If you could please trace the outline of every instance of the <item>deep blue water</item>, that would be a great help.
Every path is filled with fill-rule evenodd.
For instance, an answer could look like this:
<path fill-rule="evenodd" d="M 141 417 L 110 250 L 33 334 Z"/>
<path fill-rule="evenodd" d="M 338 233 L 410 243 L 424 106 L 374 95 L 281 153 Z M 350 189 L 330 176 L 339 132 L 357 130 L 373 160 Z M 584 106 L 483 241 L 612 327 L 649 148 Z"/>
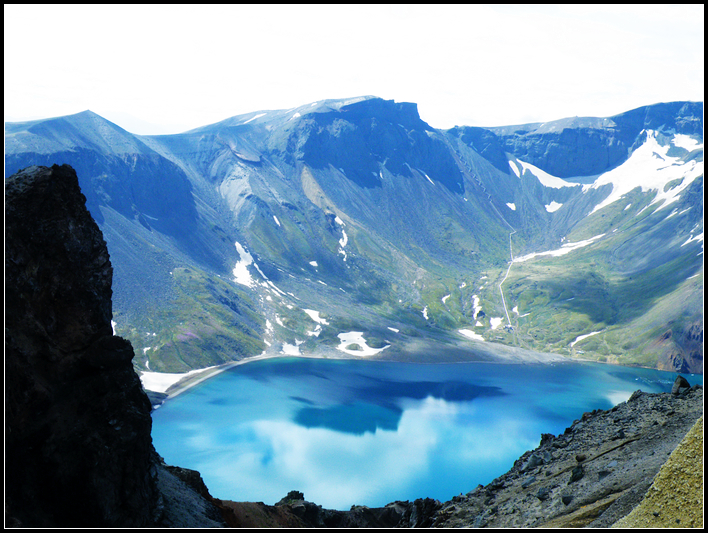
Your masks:
<path fill-rule="evenodd" d="M 419 364 L 366 361 L 281 358 L 252 362 L 229 370 L 170 400 L 153 413 L 153 439 L 156 450 L 171 464 L 200 471 L 213 497 L 237 501 L 261 501 L 272 505 L 292 490 L 299 490 L 311 501 L 330 509 L 349 509 L 352 504 L 382 506 L 393 501 L 429 497 L 443 501 L 487 483 L 508 470 L 521 454 L 539 445 L 541 433 L 559 434 L 585 411 L 608 408 L 627 399 L 637 388 L 647 392 L 670 392 L 676 373 L 576 362 L 547 365 L 505 365 L 481 363 Z M 700 375 L 688 375 L 689 383 L 703 383 Z"/>

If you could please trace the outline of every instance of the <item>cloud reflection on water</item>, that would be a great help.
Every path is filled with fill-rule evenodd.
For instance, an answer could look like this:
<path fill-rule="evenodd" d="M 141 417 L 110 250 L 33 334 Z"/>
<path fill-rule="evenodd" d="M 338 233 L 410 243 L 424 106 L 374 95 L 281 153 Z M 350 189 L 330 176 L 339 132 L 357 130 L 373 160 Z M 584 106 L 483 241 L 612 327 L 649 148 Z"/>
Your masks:
<path fill-rule="evenodd" d="M 245 499 L 233 490 L 234 485 L 246 488 L 250 498 L 273 504 L 292 490 L 302 491 L 308 499 L 326 508 L 347 509 L 354 503 L 372 506 L 389 504 L 390 493 L 401 494 L 400 499 L 427 497 L 425 479 L 450 455 L 459 465 L 460 473 L 476 468 L 480 472 L 499 470 L 498 465 L 518 456 L 520 447 L 538 445 L 524 433 L 534 430 L 524 424 L 499 417 L 491 427 L 487 419 L 475 420 L 471 402 L 451 402 L 430 397 L 421 400 L 407 400 L 396 430 L 380 429 L 357 434 L 320 427 L 305 427 L 290 421 L 261 420 L 248 423 L 248 432 L 254 436 L 247 448 L 211 463 L 203 463 L 200 468 L 211 490 L 222 498 Z M 458 420 L 460 416 L 471 420 L 461 428 Z M 495 446 L 489 447 L 490 438 L 495 440 Z"/>
<path fill-rule="evenodd" d="M 620 370 L 601 365 L 580 364 L 550 365 L 424 365 L 329 361 L 277 361 L 241 366 L 238 372 L 225 373 L 173 400 L 153 414 L 153 438 L 157 449 L 169 463 L 199 470 L 212 494 L 223 499 L 275 503 L 292 490 L 302 491 L 308 499 L 327 508 L 347 509 L 353 504 L 381 506 L 393 501 L 429 497 L 444 500 L 488 482 L 509 469 L 520 455 L 538 445 L 542 433 L 560 433 L 584 411 L 606 408 L 626 400 L 637 387 L 649 391 L 670 390 L 673 375 L 644 369 Z M 257 379 L 264 372 L 268 379 Z"/>

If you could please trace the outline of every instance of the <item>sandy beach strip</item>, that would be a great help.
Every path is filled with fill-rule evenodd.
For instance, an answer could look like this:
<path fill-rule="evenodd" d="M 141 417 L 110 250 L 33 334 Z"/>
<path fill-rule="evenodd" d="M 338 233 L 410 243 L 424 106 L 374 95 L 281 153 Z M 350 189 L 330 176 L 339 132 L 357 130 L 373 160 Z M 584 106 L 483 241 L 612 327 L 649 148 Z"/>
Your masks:
<path fill-rule="evenodd" d="M 167 399 L 173 398 L 193 387 L 214 376 L 231 368 L 254 361 L 282 357 L 282 355 L 274 354 L 265 355 L 264 354 L 244 359 L 202 369 L 194 370 L 184 373 L 178 374 L 151 372 L 141 372 L 140 378 L 145 390 L 167 394 Z"/>

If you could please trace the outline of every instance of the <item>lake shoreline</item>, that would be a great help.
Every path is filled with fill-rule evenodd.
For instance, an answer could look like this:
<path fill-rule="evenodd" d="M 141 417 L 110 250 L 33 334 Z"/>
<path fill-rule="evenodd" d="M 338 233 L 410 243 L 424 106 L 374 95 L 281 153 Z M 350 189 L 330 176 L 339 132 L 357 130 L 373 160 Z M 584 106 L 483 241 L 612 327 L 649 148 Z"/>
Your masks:
<path fill-rule="evenodd" d="M 145 391 L 165 395 L 160 404 L 176 397 L 188 390 L 221 373 L 237 366 L 257 361 L 281 358 L 291 358 L 338 360 L 365 360 L 375 362 L 391 362 L 434 365 L 435 364 L 480 363 L 503 364 L 552 364 L 579 361 L 581 359 L 571 359 L 558 354 L 539 354 L 548 358 L 540 357 L 534 351 L 535 356 L 518 357 L 513 359 L 501 356 L 496 360 L 482 360 L 473 358 L 474 356 L 467 360 L 461 359 L 452 360 L 430 361 L 411 360 L 407 358 L 363 356 L 354 356 L 350 354 L 341 352 L 300 354 L 287 354 L 282 352 L 275 354 L 262 354 L 202 369 L 193 370 L 185 373 L 172 384 L 166 387 L 165 391 L 152 389 L 144 383 L 149 380 L 141 378 Z M 140 375 L 156 375 L 161 373 L 142 371 Z"/>
<path fill-rule="evenodd" d="M 158 406 L 169 400 L 174 398 L 209 379 L 235 367 L 248 363 L 272 359 L 289 358 L 336 360 L 365 360 L 375 362 L 403 363 L 428 365 L 445 364 L 478 363 L 519 365 L 536 364 L 593 363 L 623 368 L 640 368 L 654 370 L 658 369 L 636 365 L 629 366 L 583 358 L 566 356 L 559 354 L 531 352 L 524 356 L 512 358 L 501 356 L 496 360 L 477 359 L 473 356 L 469 359 L 442 360 L 438 361 L 413 360 L 406 357 L 356 356 L 341 352 L 332 351 L 327 353 L 291 354 L 282 353 L 262 354 L 214 366 L 188 372 L 161 391 L 150 389 L 143 384 L 144 390 L 159 394 L 164 395 Z M 505 348 L 513 348 L 501 344 Z"/>

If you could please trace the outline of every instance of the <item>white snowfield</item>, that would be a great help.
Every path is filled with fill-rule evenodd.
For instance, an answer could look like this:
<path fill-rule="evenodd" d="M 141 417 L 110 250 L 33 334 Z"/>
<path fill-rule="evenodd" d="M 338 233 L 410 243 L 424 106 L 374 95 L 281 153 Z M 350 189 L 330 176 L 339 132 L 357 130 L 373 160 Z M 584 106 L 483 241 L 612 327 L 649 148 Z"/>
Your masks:
<path fill-rule="evenodd" d="M 552 203 L 545 205 L 545 207 L 546 211 L 550 213 L 557 211 L 563 204 L 553 201 L 550 202 Z"/>
<path fill-rule="evenodd" d="M 671 157 L 667 155 L 671 145 L 660 145 L 655 131 L 646 129 L 647 141 L 633 152 L 627 161 L 618 167 L 599 176 L 593 184 L 584 186 L 584 191 L 595 189 L 608 184 L 612 185 L 612 191 L 609 196 L 595 207 L 590 214 L 622 198 L 626 194 L 639 186 L 643 192 L 656 191 L 656 196 L 650 205 L 658 203 L 657 211 L 678 200 L 679 194 L 697 178 L 703 174 L 703 162 L 694 160 L 684 162 L 678 157 Z M 674 146 L 689 150 L 702 149 L 703 145 L 685 135 L 674 135 L 672 141 Z M 666 184 L 683 178 L 683 182 L 668 190 L 664 190 Z"/>
<path fill-rule="evenodd" d="M 346 233 L 342 227 L 342 237 L 339 241 L 340 249 L 339 247 L 338 253 L 343 255 L 343 259 L 345 262 L 347 258 L 347 254 L 344 248 L 346 247 L 348 241 L 348 237 Z M 335 218 L 335 222 L 339 225 L 343 227 L 345 225 L 341 218 L 337 216 Z"/>
<path fill-rule="evenodd" d="M 301 355 L 299 347 L 304 341 L 296 340 L 294 346 L 293 344 L 283 343 L 282 348 L 280 353 L 284 355 L 298 356 Z"/>
<path fill-rule="evenodd" d="M 684 149 L 690 152 L 694 150 L 703 148 L 703 144 L 689 136 L 684 134 L 675 134 L 671 142 L 676 146 Z"/>
<path fill-rule="evenodd" d="M 389 347 L 391 345 L 387 345 L 382 348 L 377 349 L 375 348 L 369 347 L 363 336 L 363 332 L 351 331 L 353 332 L 339 333 L 338 336 L 340 340 L 340 345 L 336 348 L 339 350 L 350 355 L 361 356 L 368 356 L 377 354 Z M 348 349 L 351 344 L 357 344 L 360 349 L 356 350 Z"/>
<path fill-rule="evenodd" d="M 319 317 L 320 313 L 317 311 L 309 309 L 303 309 L 304 312 L 315 322 L 319 324 L 325 325 L 329 325 L 329 323 L 326 319 Z"/>
<path fill-rule="evenodd" d="M 465 336 L 471 339 L 481 341 L 485 341 L 484 337 L 483 337 L 479 334 L 478 334 L 473 331 L 466 329 L 460 329 L 459 332 L 460 333 Z"/>
<path fill-rule="evenodd" d="M 240 256 L 240 261 L 236 263 L 232 272 L 234 277 L 233 280 L 237 283 L 244 285 L 248 287 L 253 287 L 254 281 L 247 267 L 253 263 L 253 258 L 251 255 L 240 243 L 236 242 L 235 245 Z"/>
<path fill-rule="evenodd" d="M 474 313 L 473 318 L 476 320 L 480 311 L 482 310 L 482 308 L 480 304 L 480 300 L 479 296 L 475 294 L 475 295 L 472 296 Z"/>
<path fill-rule="evenodd" d="M 513 262 L 517 263 L 522 262 L 541 256 L 561 256 L 583 247 L 588 246 L 605 235 L 604 233 L 583 241 L 566 243 L 562 245 L 560 249 L 542 252 L 534 253 L 514 258 Z"/>
<path fill-rule="evenodd" d="M 264 116 L 267 114 L 265 113 L 261 113 L 256 115 L 242 123 L 242 124 L 246 124 L 254 120 Z"/>
<path fill-rule="evenodd" d="M 694 236 L 691 233 L 691 236 L 680 246 L 682 247 L 694 241 L 703 241 L 703 232 L 699 234 Z"/>
<path fill-rule="evenodd" d="M 588 334 L 578 336 L 574 341 L 570 343 L 570 346 L 573 347 L 579 342 L 587 338 L 602 332 L 600 331 L 596 331 Z"/>
<path fill-rule="evenodd" d="M 240 261 L 237 262 L 232 271 L 233 277 L 232 281 L 243 285 L 252 288 L 257 284 L 283 297 L 287 294 L 280 289 L 268 278 L 254 261 L 252 255 L 239 243 L 235 241 L 235 245 L 240 256 Z M 251 264 L 264 280 L 262 281 L 255 281 L 248 268 Z M 295 299 L 300 299 L 291 293 L 286 293 Z"/>
<path fill-rule="evenodd" d="M 554 176 L 529 163 L 517 159 L 517 162 L 523 167 L 523 172 L 527 171 L 534 175 L 544 186 L 554 188 L 572 187 L 581 186 L 578 184 L 569 182 Z"/>
<path fill-rule="evenodd" d="M 521 178 L 521 174 L 518 167 L 514 161 L 510 160 L 509 159 L 509 163 L 510 167 L 517 177 Z"/>

